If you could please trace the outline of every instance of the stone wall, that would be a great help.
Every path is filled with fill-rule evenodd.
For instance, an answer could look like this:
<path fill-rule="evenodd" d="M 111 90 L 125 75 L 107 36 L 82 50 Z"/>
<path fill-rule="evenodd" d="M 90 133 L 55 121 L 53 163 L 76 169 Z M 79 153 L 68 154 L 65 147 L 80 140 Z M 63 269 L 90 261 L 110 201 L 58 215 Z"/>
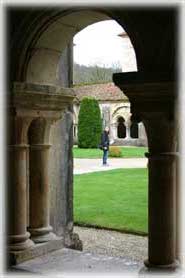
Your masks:
<path fill-rule="evenodd" d="M 69 178 L 72 171 L 72 159 L 70 149 L 71 138 L 72 128 L 72 120 L 71 113 L 67 112 L 62 120 L 58 121 L 52 128 L 51 141 L 52 147 L 50 153 L 50 159 L 49 172 L 51 195 L 51 223 L 57 235 L 61 235 L 64 234 L 66 227 L 70 225 L 69 223 L 71 220 L 71 212 L 68 206 L 71 202 L 67 199 L 72 198 L 72 178 Z"/>
<path fill-rule="evenodd" d="M 65 113 L 62 119 L 57 122 L 52 126 L 50 138 L 50 142 L 52 145 L 50 152 L 49 169 L 50 195 L 50 221 L 55 233 L 59 236 L 64 236 L 65 241 L 68 241 L 67 246 L 73 244 L 71 240 L 73 229 L 73 159 L 72 155 L 73 139 L 73 108 L 71 105 Z M 60 86 L 65 87 L 70 87 L 72 82 L 72 71 L 71 62 L 73 53 L 72 52 L 72 43 L 69 43 L 68 46 L 62 54 L 59 64 L 59 77 L 58 82 Z"/>

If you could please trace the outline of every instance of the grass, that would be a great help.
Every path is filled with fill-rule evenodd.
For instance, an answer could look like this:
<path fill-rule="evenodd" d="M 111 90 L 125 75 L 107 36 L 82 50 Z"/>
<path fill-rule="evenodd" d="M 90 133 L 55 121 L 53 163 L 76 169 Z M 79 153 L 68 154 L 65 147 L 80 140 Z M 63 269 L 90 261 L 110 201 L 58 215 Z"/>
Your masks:
<path fill-rule="evenodd" d="M 84 174 L 74 176 L 74 218 L 76 224 L 95 226 L 124 231 L 140 233 L 147 233 L 147 175 L 147 169 L 118 169 L 108 171 Z"/>
<path fill-rule="evenodd" d="M 98 149 L 82 149 L 74 146 L 73 151 L 74 158 L 101 158 L 102 156 L 102 150 Z M 145 157 L 144 154 L 148 150 L 147 147 L 120 147 L 121 149 L 123 159 L 124 158 L 138 158 Z"/>

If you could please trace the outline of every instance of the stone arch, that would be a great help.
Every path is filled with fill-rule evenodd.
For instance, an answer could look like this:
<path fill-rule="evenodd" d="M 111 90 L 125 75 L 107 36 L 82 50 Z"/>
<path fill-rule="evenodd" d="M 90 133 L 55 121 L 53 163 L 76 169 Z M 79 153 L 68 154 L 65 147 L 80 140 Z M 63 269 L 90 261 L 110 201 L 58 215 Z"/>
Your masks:
<path fill-rule="evenodd" d="M 130 105 L 129 107 L 126 105 L 120 105 L 113 111 L 112 115 L 113 123 L 116 123 L 118 119 L 119 116 L 122 116 L 125 120 L 127 122 L 129 121 L 130 115 Z"/>
<path fill-rule="evenodd" d="M 20 53 L 15 54 L 13 59 L 14 61 L 13 68 L 16 63 L 16 68 L 14 71 L 14 77 L 11 78 L 18 81 L 23 81 L 50 84 L 57 84 L 60 82 L 57 75 L 58 71 L 58 67 L 62 53 L 68 48 L 73 36 L 87 26 L 100 21 L 113 19 L 124 28 L 133 45 L 134 50 L 136 51 L 133 41 L 133 36 L 126 19 L 124 23 L 119 20 L 115 14 L 105 9 L 93 9 L 95 8 L 82 9 L 78 8 L 78 9 L 68 10 L 57 12 L 51 12 L 49 16 L 48 16 L 46 11 L 40 14 L 39 13 L 33 22 L 33 20 L 31 11 L 25 21 L 25 25 L 21 26 L 24 32 L 27 24 L 31 26 L 32 31 L 29 32 L 29 36 L 24 37 L 19 34 L 19 39 L 14 43 L 20 45 L 21 52 L 21 56 L 19 56 Z M 45 19 L 47 14 L 47 20 Z M 135 55 L 137 60 L 137 54 Z"/>
<path fill-rule="evenodd" d="M 66 71 L 61 72 L 59 65 L 60 63 L 62 67 L 62 60 L 66 67 L 66 64 L 65 60 L 66 58 L 70 64 L 70 59 L 72 44 L 72 39 L 76 33 L 80 31 L 84 28 L 94 23 L 104 20 L 111 20 L 112 18 L 103 13 L 92 11 L 78 11 L 64 16 L 57 19 L 49 25 L 47 29 L 41 34 L 31 51 L 30 57 L 26 71 L 26 78 L 27 82 L 36 82 L 50 84 L 59 84 L 63 86 L 67 84 L 60 79 L 59 71 L 61 75 L 66 73 Z M 71 76 L 71 70 L 70 66 L 68 66 L 67 70 Z M 78 23 L 85 15 L 85 18 L 81 24 Z M 69 75 L 68 79 L 69 83 L 73 80 L 71 78 Z"/>
<path fill-rule="evenodd" d="M 176 41 L 175 34 L 175 25 L 177 17 L 174 9 L 164 10 L 153 9 L 148 11 L 148 9 L 136 10 L 125 8 L 125 10 L 121 10 L 112 9 L 112 13 L 104 10 L 104 15 L 110 15 L 122 25 L 131 39 L 136 53 L 138 68 L 138 73 L 132 73 L 121 75 L 116 75 L 114 81 L 126 94 L 129 98 L 132 104 L 134 112 L 138 113 L 145 124 L 149 140 L 149 184 L 150 188 L 149 193 L 150 212 L 149 233 L 149 261 L 145 264 L 150 267 L 175 267 L 176 258 L 175 249 L 175 221 L 173 217 L 176 213 L 174 200 L 175 192 L 175 186 L 174 182 L 175 178 L 175 130 L 174 128 L 175 116 L 168 112 L 174 111 L 175 95 L 174 69 L 176 65 L 175 54 L 175 45 Z M 11 69 L 11 81 L 26 81 L 45 84 L 49 83 L 56 84 L 56 76 L 59 54 L 57 49 L 49 46 L 50 41 L 48 36 L 44 37 L 43 36 L 51 25 L 57 22 L 56 20 L 72 14 L 74 10 L 63 9 L 62 11 L 50 10 L 46 9 L 43 11 L 31 11 L 25 14 L 25 10 L 19 11 L 18 16 L 14 16 L 12 27 L 15 26 L 15 33 L 12 37 L 12 41 L 10 49 L 11 55 L 9 68 Z M 23 139 L 19 138 L 18 146 L 15 145 L 9 146 L 14 149 L 17 156 L 13 157 L 15 163 L 18 156 L 25 158 L 25 143 Z M 40 61 L 34 57 L 42 57 L 45 66 L 49 66 L 51 75 L 44 72 L 37 76 L 35 69 Z M 19 126 L 16 122 L 15 132 L 20 133 L 20 129 L 27 128 L 27 123 L 23 125 L 19 122 Z M 83 26 L 88 26 L 86 19 L 82 16 Z M 72 26 L 76 31 L 80 30 L 82 26 Z M 68 39 L 64 41 L 63 50 L 69 41 Z M 146 24 L 151 27 L 150 32 L 146 29 Z M 12 179 L 19 176 L 17 172 L 15 172 Z M 48 88 L 47 96 L 52 93 Z M 16 26 L 16 19 L 21 24 Z M 90 13 L 87 17 L 89 21 L 91 17 Z M 100 20 L 95 17 L 92 21 Z M 158 212 L 161 207 L 160 218 Z M 57 34 L 53 31 L 50 35 Z M 68 226 L 73 226 L 69 221 Z M 22 106 L 25 107 L 26 100 Z M 66 28 L 69 22 L 65 23 Z M 52 56 L 52 63 L 49 62 Z M 68 164 L 73 164 L 70 160 Z M 168 232 L 166 236 L 164 230 Z M 23 113 L 22 118 L 26 115 Z M 19 163 L 23 162 L 19 159 Z"/>
<path fill-rule="evenodd" d="M 43 7 L 41 11 L 32 9 L 28 11 L 25 16 L 24 10 L 19 9 L 15 10 L 10 8 L 8 15 L 13 25 L 17 26 L 16 32 L 16 36 L 12 37 L 12 42 L 10 48 L 11 56 L 9 68 L 11 68 L 11 75 L 10 80 L 22 82 L 26 80 L 28 65 L 32 56 L 40 51 L 37 44 L 43 33 L 47 32 L 50 26 L 62 18 L 71 17 L 78 12 L 77 26 L 73 26 L 74 19 L 70 21 L 64 22 L 66 27 L 72 27 L 73 33 L 75 33 L 74 30 L 79 31 L 89 24 L 102 20 L 110 18 L 116 20 L 124 29 L 127 33 L 131 41 L 135 51 L 138 69 L 140 71 L 158 71 L 159 66 L 161 70 L 170 72 L 175 65 L 174 56 L 174 44 L 177 40 L 171 32 L 176 19 L 174 9 L 169 9 L 167 13 L 164 12 L 165 16 L 161 16 L 161 14 L 158 10 L 149 8 L 139 14 L 135 11 L 126 8 L 125 11 L 120 11 L 108 8 L 80 7 L 55 9 L 48 9 Z M 153 25 L 156 27 L 152 29 L 152 37 L 147 32 L 143 32 L 142 20 L 146 21 L 152 25 L 152 18 L 156 19 Z M 49 52 L 53 49 L 43 44 L 43 49 Z M 163 26 L 163 32 L 159 29 L 161 23 Z M 53 57 L 55 61 L 57 54 L 53 52 Z M 162 44 L 162 47 L 156 42 L 161 40 Z M 154 48 L 153 35 L 154 35 L 156 39 Z M 56 53 L 59 49 L 54 49 Z M 160 25 L 156 25 L 158 21 Z M 51 67 L 54 67 L 53 62 Z M 168 45 L 167 49 L 164 48 Z"/>
<path fill-rule="evenodd" d="M 75 11 L 61 12 L 52 16 L 47 18 L 47 23 L 41 15 L 36 18 L 37 24 L 35 29 L 31 22 L 30 32 L 29 36 L 26 37 L 22 47 L 23 47 L 21 56 L 18 62 L 19 65 L 14 80 L 26 81 L 28 84 L 33 83 L 45 87 L 52 85 L 66 86 L 70 88 L 70 66 L 71 58 L 70 54 L 71 44 L 71 40 L 75 34 L 87 26 L 96 22 L 109 19 L 115 19 L 114 16 L 106 12 L 95 10 L 79 10 Z M 66 176 L 64 176 L 64 184 L 68 183 L 70 193 L 68 194 L 66 190 L 62 192 L 64 195 L 65 202 L 63 202 L 63 210 L 59 221 L 60 225 L 59 231 L 60 235 L 65 232 L 70 239 L 73 228 L 73 216 L 71 203 L 72 197 L 72 176 L 73 168 L 72 158 L 71 139 L 73 130 L 71 129 L 69 134 L 64 134 L 69 132 L 66 127 L 62 129 L 60 126 L 61 130 L 60 136 L 65 137 L 60 139 L 61 143 L 52 147 L 52 152 L 55 153 L 55 158 L 59 156 L 59 150 L 57 153 L 57 149 L 69 136 L 69 139 L 65 146 L 66 158 L 69 158 L 65 164 Z M 68 80 L 64 85 L 58 77 L 59 69 L 59 62 L 67 52 L 67 56 L 65 72 Z M 42 132 L 41 123 L 44 119 L 40 119 L 37 121 L 32 123 L 31 132 L 32 136 L 34 134 L 33 138 L 35 138 L 40 127 Z M 74 244 L 71 239 L 68 240 L 69 244 Z M 53 129 L 55 133 L 58 137 L 58 131 Z M 60 177 L 61 174 L 58 169 L 57 175 Z M 57 204 L 61 210 L 62 204 Z M 30 233 L 32 232 L 34 237 L 34 231 L 33 232 L 30 227 Z M 67 109 L 71 110 L 70 105 Z M 32 145 L 31 150 L 35 149 Z M 53 222 L 55 223 L 53 215 Z M 37 126 L 41 125 L 38 129 Z M 32 162 L 33 167 L 34 169 L 34 164 Z M 50 90 L 48 93 L 52 93 Z M 62 160 L 61 157 L 58 159 Z M 40 139 L 41 134 L 39 136 Z"/>
<path fill-rule="evenodd" d="M 125 119 L 121 116 L 119 118 L 118 116 L 117 123 L 118 123 L 117 128 L 117 134 L 118 138 L 122 139 L 126 138 L 126 127 L 124 123 L 125 123 Z"/>

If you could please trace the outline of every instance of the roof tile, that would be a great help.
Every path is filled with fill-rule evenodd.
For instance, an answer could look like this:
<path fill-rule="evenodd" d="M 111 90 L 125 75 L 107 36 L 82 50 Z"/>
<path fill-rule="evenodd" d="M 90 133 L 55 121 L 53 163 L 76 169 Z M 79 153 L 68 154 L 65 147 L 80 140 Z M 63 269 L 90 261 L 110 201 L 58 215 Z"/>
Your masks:
<path fill-rule="evenodd" d="M 124 101 L 128 100 L 128 99 L 124 93 L 116 86 L 115 87 L 114 83 L 108 83 L 104 84 L 100 84 L 86 85 L 77 87 L 77 86 L 72 89 L 75 91 L 76 97 L 79 101 L 81 101 L 83 97 L 95 97 L 96 99 L 100 101 L 111 100 L 116 100 L 116 101 L 120 100 Z"/>

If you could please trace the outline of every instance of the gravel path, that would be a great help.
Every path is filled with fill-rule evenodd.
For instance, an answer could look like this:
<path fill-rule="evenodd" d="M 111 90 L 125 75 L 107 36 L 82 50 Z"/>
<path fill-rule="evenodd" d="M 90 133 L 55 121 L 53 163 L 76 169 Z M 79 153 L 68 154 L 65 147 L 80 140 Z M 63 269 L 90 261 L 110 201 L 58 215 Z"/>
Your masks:
<path fill-rule="evenodd" d="M 95 254 L 100 254 L 105 255 L 122 258 L 126 258 L 132 260 L 137 261 L 142 263 L 147 257 L 147 244 L 148 240 L 147 237 L 139 236 L 112 231 L 101 229 L 88 228 L 84 227 L 75 226 L 74 231 L 79 234 L 80 238 L 83 243 L 83 250 L 88 251 Z"/>

